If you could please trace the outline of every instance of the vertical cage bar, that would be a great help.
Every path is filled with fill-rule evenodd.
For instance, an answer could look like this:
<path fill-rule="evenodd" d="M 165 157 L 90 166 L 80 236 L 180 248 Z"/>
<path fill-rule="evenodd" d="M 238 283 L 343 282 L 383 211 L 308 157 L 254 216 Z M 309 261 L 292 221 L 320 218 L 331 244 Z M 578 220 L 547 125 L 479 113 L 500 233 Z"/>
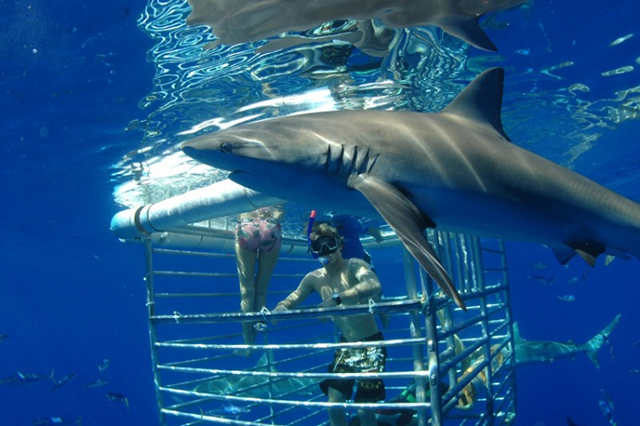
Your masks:
<path fill-rule="evenodd" d="M 166 425 L 166 420 L 162 410 L 163 406 L 162 397 L 159 389 L 161 385 L 160 373 L 158 369 L 159 361 L 159 351 L 157 345 L 157 326 L 151 319 L 156 315 L 155 308 L 154 278 L 153 261 L 153 249 L 151 241 L 147 238 L 145 241 L 145 248 L 146 270 L 145 278 L 147 294 L 146 304 L 148 313 L 148 318 L 152 367 L 152 371 L 154 379 L 154 388 L 156 396 L 156 401 L 158 405 L 159 420 L 159 424 L 163 426 Z"/>

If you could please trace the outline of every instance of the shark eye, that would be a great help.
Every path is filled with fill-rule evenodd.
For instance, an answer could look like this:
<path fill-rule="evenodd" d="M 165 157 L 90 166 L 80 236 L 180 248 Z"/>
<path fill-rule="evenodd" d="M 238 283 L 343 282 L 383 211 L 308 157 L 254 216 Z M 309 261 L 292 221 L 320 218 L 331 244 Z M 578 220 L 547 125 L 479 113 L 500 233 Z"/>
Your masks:
<path fill-rule="evenodd" d="M 232 147 L 231 143 L 227 142 L 225 142 L 221 144 L 220 147 L 223 153 L 231 153 L 232 149 Z"/>

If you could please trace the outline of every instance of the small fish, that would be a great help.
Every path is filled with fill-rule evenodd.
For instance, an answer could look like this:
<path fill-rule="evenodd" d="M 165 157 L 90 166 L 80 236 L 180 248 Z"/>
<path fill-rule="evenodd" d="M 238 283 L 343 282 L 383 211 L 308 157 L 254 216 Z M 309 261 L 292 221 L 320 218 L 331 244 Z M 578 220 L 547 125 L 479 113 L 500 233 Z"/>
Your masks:
<path fill-rule="evenodd" d="M 56 381 L 54 377 L 54 385 L 51 390 L 52 392 L 70 382 L 77 375 L 74 373 L 66 376 L 61 379 L 60 381 Z"/>
<path fill-rule="evenodd" d="M 110 400 L 118 402 L 125 404 L 128 412 L 129 409 L 129 402 L 127 398 L 123 395 L 118 393 L 108 392 L 107 391 L 106 396 L 109 400 Z"/>
<path fill-rule="evenodd" d="M 207 411 L 207 414 L 229 416 L 238 417 L 243 414 L 249 413 L 252 410 L 248 407 L 244 406 L 238 406 L 231 404 L 225 404 L 218 408 L 211 410 Z"/>
<path fill-rule="evenodd" d="M 98 366 L 98 368 L 100 372 L 104 371 L 109 367 L 110 363 L 110 361 L 106 358 L 102 360 L 102 361 Z"/>
<path fill-rule="evenodd" d="M 530 265 L 531 268 L 535 270 L 542 270 L 547 268 L 547 264 L 543 262 L 538 262 Z"/>
<path fill-rule="evenodd" d="M 9 338 L 11 336 L 8 334 L 0 334 L 0 341 L 3 341 Z"/>
<path fill-rule="evenodd" d="M 631 374 L 640 374 L 640 369 L 632 369 L 628 372 Z"/>
<path fill-rule="evenodd" d="M 579 278 L 577 277 L 573 277 L 567 280 L 568 285 L 569 284 L 574 284 L 578 282 L 579 280 Z"/>
<path fill-rule="evenodd" d="M 624 42 L 630 38 L 635 34 L 631 33 L 624 36 L 618 38 L 612 42 L 610 43 L 610 47 L 620 44 Z"/>
<path fill-rule="evenodd" d="M 0 380 L 0 384 L 5 384 L 13 386 L 21 386 L 28 385 L 40 382 L 48 379 L 53 380 L 55 385 L 54 372 L 52 369 L 51 374 L 47 376 L 43 375 L 28 373 L 24 373 L 18 372 L 17 374 L 1 379 Z"/>
<path fill-rule="evenodd" d="M 76 420 L 72 420 L 59 417 L 50 417 L 48 418 L 43 418 L 37 419 L 32 422 L 33 425 L 50 425 L 54 424 L 58 425 L 58 424 L 62 425 L 67 424 L 75 424 L 82 425 L 82 416 Z"/>
<path fill-rule="evenodd" d="M 84 385 L 85 387 L 92 388 L 100 387 L 109 384 L 109 381 L 107 380 L 102 379 L 98 379 Z"/>
<path fill-rule="evenodd" d="M 575 300 L 575 296 L 568 294 L 569 295 L 564 295 L 562 296 L 558 295 L 558 300 L 566 302 L 574 302 Z"/>
<path fill-rule="evenodd" d="M 533 280 L 537 281 L 541 283 L 545 286 L 549 286 L 553 284 L 556 280 L 555 278 L 551 277 L 547 277 L 536 275 L 528 275 L 527 278 Z"/>
<path fill-rule="evenodd" d="M 634 344 L 634 346 L 638 347 L 639 345 L 640 347 L 640 339 L 638 342 L 637 340 Z"/>

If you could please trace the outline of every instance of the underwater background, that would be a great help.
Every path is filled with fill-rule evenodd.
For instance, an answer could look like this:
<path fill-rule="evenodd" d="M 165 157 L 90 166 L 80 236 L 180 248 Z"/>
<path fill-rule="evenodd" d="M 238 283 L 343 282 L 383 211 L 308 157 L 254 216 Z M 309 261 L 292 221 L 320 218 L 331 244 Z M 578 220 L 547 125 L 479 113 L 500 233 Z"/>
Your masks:
<path fill-rule="evenodd" d="M 115 0 L 102 4 L 63 0 L 55 1 L 0 1 L 0 96 L 2 100 L 2 185 L 0 281 L 0 367 L 0 379 L 20 373 L 76 377 L 54 392 L 50 381 L 21 386 L 0 385 L 0 425 L 27 425 L 38 419 L 60 417 L 90 425 L 154 425 L 158 419 L 151 369 L 144 276 L 144 251 L 141 245 L 120 243 L 108 229 L 115 212 L 206 185 L 220 178 L 177 157 L 177 146 L 198 124 L 221 116 L 224 122 L 267 117 L 326 107 L 325 87 L 332 87 L 331 108 L 385 108 L 438 111 L 484 68 L 501 65 L 506 71 L 503 124 L 513 142 L 574 170 L 634 200 L 640 201 L 640 34 L 636 34 L 640 7 L 635 1 L 536 1 L 506 12 L 489 14 L 483 28 L 499 49 L 495 54 L 474 49 L 434 28 L 402 32 L 404 50 L 386 61 L 344 46 L 318 55 L 288 51 L 254 55 L 255 46 L 242 45 L 203 52 L 201 47 L 213 39 L 207 27 L 188 27 L 183 23 L 190 9 L 183 1 L 130 2 Z M 640 338 L 639 287 L 640 261 L 615 259 L 608 267 L 601 258 L 593 270 L 576 258 L 563 268 L 547 249 L 538 245 L 508 242 L 513 311 L 523 337 L 534 340 L 587 342 L 619 313 L 623 317 L 599 355 L 599 370 L 585 356 L 517 368 L 518 404 L 516 425 L 564 425 L 568 416 L 578 425 L 608 425 L 597 403 L 605 389 L 615 403 L 615 420 L 622 425 L 637 423 L 637 396 L 640 391 Z M 382 286 L 393 286 L 398 262 L 373 253 Z M 320 98 L 279 104 L 277 99 L 318 90 Z M 127 396 L 129 407 L 105 397 L 108 391 Z M 108 380 L 107 386 L 85 387 L 97 379 Z M 563 295 L 574 295 L 574 302 L 560 301 Z M 109 368 L 97 367 L 108 358 Z M 214 131 L 220 121 L 206 125 Z"/>

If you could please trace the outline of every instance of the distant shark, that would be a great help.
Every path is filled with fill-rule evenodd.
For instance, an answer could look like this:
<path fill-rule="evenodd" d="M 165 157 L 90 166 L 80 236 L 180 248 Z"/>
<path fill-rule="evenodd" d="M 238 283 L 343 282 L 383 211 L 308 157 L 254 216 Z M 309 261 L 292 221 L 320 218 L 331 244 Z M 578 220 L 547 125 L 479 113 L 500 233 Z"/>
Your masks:
<path fill-rule="evenodd" d="M 599 368 L 599 363 L 597 357 L 597 352 L 605 343 L 610 344 L 608 337 L 620 320 L 621 316 L 619 313 L 611 323 L 595 336 L 586 343 L 581 345 L 570 342 L 565 343 L 552 341 L 530 341 L 521 338 L 517 324 L 514 324 L 515 352 L 516 356 L 516 365 L 520 366 L 529 364 L 545 362 L 551 362 L 562 358 L 573 357 L 578 354 L 585 353 L 597 368 Z"/>
<path fill-rule="evenodd" d="M 201 383 L 196 387 L 195 391 L 202 393 L 207 393 L 223 395 L 229 395 L 245 397 L 270 398 L 277 398 L 293 394 L 302 394 L 309 395 L 313 393 L 315 386 L 319 381 L 312 379 L 301 377 L 271 378 L 271 383 L 269 383 L 269 377 L 264 376 L 228 375 L 229 376 L 220 377 Z M 276 372 L 277 370 L 273 367 L 268 368 L 267 357 L 266 353 L 261 357 L 253 371 L 267 371 Z"/>
<path fill-rule="evenodd" d="M 289 32 L 303 32 L 313 30 L 326 23 L 348 20 L 360 21 L 359 27 L 370 25 L 372 20 L 380 20 L 387 28 L 406 28 L 433 25 L 477 48 L 492 51 L 498 50 L 479 26 L 479 19 L 484 15 L 491 12 L 511 8 L 527 2 L 528 0 L 457 1 L 445 0 L 254 0 L 250 1 L 228 0 L 188 0 L 192 11 L 185 21 L 190 25 L 207 24 L 219 39 L 212 45 L 224 44 L 228 45 L 262 40 Z"/>
<path fill-rule="evenodd" d="M 521 339 L 516 322 L 514 326 L 515 360 L 518 367 L 529 364 L 537 363 L 552 362 L 558 359 L 574 356 L 581 353 L 585 353 L 598 369 L 599 365 L 597 357 L 597 352 L 605 343 L 609 344 L 613 357 L 613 348 L 609 342 L 608 337 L 621 318 L 619 313 L 609 325 L 585 344 L 577 345 L 572 342 L 564 343 L 552 341 L 532 341 Z M 464 382 L 466 375 L 475 374 L 474 378 L 461 390 L 459 399 L 456 407 L 463 410 L 468 410 L 473 407 L 480 391 L 486 387 L 487 375 L 475 372 L 480 364 L 485 362 L 484 348 L 480 347 L 461 363 L 463 374 L 458 380 Z M 499 369 L 509 358 L 509 349 L 507 345 L 497 353 L 494 352 L 499 348 L 500 344 L 492 345 L 491 351 L 494 353 L 491 364 L 492 371 Z M 464 344 L 458 337 L 454 335 L 455 353 L 459 354 L 465 349 Z"/>
<path fill-rule="evenodd" d="M 394 230 L 405 246 L 437 283 L 459 306 L 464 307 L 462 300 L 423 232 L 427 228 L 545 244 L 552 249 L 557 259 L 564 264 L 577 253 L 593 267 L 597 256 L 604 252 L 628 258 L 627 253 L 640 256 L 640 205 L 580 175 L 513 144 L 503 130 L 500 118 L 504 75 L 503 69 L 495 68 L 483 72 L 441 112 L 432 114 L 373 110 L 324 112 L 283 117 L 236 126 L 192 139 L 181 145 L 184 153 L 205 164 L 231 171 L 230 179 L 251 189 L 296 203 L 366 217 L 382 217 Z"/>

